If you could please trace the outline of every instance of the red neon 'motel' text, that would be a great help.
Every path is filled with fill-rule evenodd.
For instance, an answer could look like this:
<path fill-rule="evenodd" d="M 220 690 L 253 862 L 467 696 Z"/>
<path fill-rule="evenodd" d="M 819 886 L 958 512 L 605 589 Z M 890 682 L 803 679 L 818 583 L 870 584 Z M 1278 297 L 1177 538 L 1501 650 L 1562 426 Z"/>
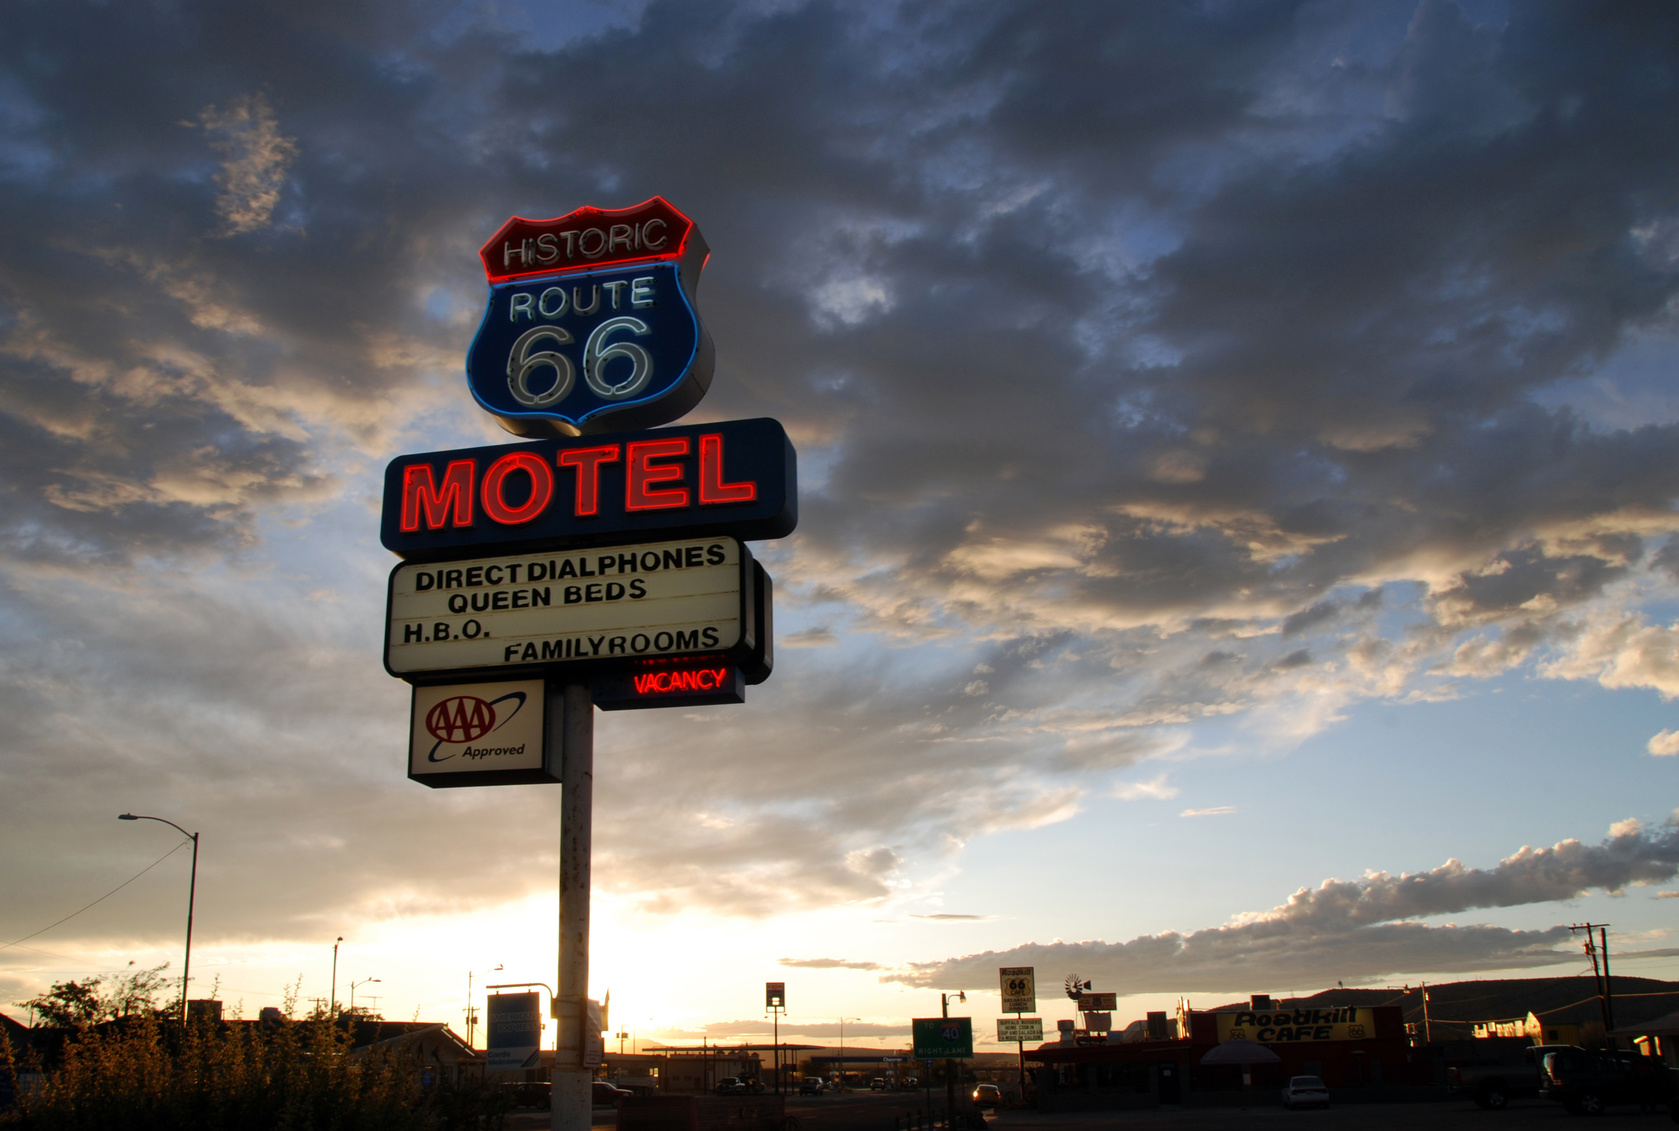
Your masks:
<path fill-rule="evenodd" d="M 678 460 L 691 454 L 689 437 L 672 437 L 562 450 L 555 456 L 556 467 L 574 472 L 573 515 L 580 518 L 600 514 L 601 467 L 622 462 L 625 468 L 625 511 L 640 512 L 689 507 L 694 501 L 703 506 L 752 503 L 759 497 L 756 481 L 724 481 L 723 435 L 714 433 L 698 436 L 698 481 L 693 492 L 684 482 L 686 471 Z M 440 482 L 430 463 L 411 464 L 402 468 L 402 493 L 399 526 L 403 532 L 474 526 L 478 507 L 494 523 L 505 526 L 522 525 L 540 517 L 557 495 L 554 469 L 532 451 L 514 451 L 495 459 L 484 471 L 481 481 L 475 485 L 476 466 L 473 460 L 454 460 L 445 467 Z M 526 474 L 531 488 L 523 503 L 511 504 L 506 497 L 508 477 L 516 471 Z"/>

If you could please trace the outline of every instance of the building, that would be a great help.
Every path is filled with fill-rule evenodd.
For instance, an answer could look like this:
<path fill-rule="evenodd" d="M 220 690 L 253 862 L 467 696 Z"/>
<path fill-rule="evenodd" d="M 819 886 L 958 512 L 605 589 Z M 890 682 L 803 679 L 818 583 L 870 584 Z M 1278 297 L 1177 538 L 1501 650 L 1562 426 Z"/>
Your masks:
<path fill-rule="evenodd" d="M 1034 1065 L 1038 1108 L 1049 1111 L 1094 1110 L 1154 1107 L 1163 1104 L 1212 1105 L 1247 1103 L 1261 1093 L 1269 1103 L 1292 1075 L 1319 1075 L 1335 1093 L 1362 1092 L 1374 1098 L 1433 1081 L 1433 1064 L 1411 1047 L 1400 1006 L 1273 1005 L 1269 998 L 1255 997 L 1246 1009 L 1211 1011 L 1181 1010 L 1177 1023 L 1178 1037 L 1146 1039 L 1122 1039 L 1122 1035 L 1071 1037 L 1026 1053 L 1027 1062 Z M 1247 1065 L 1201 1063 L 1214 1048 L 1231 1041 L 1253 1042 L 1275 1053 L 1280 1063 Z"/>
<path fill-rule="evenodd" d="M 1543 1021 L 1531 1010 L 1525 1017 L 1506 1020 L 1491 1020 L 1473 1023 L 1473 1038 L 1478 1039 L 1507 1038 L 1524 1038 L 1535 1044 L 1581 1044 L 1582 1025 L 1572 1022 Z"/>
<path fill-rule="evenodd" d="M 386 1050 L 406 1058 L 413 1064 L 422 1084 L 427 1087 L 443 1084 L 454 1087 L 483 1080 L 485 1071 L 485 1055 L 474 1050 L 445 1023 L 393 1022 L 359 1016 L 351 1018 L 346 1015 L 340 1018 L 340 1025 L 350 1027 L 351 1057 L 362 1057 L 374 1050 Z"/>

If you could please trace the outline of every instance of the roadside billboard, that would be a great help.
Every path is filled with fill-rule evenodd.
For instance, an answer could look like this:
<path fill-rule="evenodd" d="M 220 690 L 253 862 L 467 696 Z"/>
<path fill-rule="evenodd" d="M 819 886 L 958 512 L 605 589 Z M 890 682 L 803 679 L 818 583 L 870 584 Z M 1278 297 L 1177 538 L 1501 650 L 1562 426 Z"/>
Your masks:
<path fill-rule="evenodd" d="M 536 1067 L 540 1065 L 540 1043 L 542 1031 L 542 1015 L 539 992 L 491 994 L 486 1000 L 486 1068 L 490 1070 L 515 1070 Z"/>
<path fill-rule="evenodd" d="M 1218 1041 L 1243 1040 L 1266 1044 L 1361 1040 L 1375 1037 L 1374 1010 L 1367 1008 L 1344 1007 L 1340 1008 L 1309 1008 L 1222 1012 L 1215 1014 Z"/>

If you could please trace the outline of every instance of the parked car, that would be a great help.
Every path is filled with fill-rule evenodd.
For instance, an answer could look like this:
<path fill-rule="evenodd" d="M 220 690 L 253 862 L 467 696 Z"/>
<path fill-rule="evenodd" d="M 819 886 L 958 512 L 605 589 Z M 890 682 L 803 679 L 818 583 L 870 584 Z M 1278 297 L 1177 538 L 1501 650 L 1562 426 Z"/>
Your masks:
<path fill-rule="evenodd" d="M 1329 1104 L 1329 1091 L 1319 1076 L 1293 1076 L 1282 1091 L 1282 1105 L 1290 1109 L 1310 1107 L 1328 1108 Z"/>
<path fill-rule="evenodd" d="M 1636 1103 L 1645 1107 L 1669 1107 L 1679 1095 L 1679 1074 L 1652 1058 L 1631 1054 L 1569 1048 L 1545 1055 L 1543 1066 L 1545 1074 L 1541 1094 L 1545 1099 L 1562 1104 L 1571 1114 L 1599 1114 L 1608 1106 Z"/>
<path fill-rule="evenodd" d="M 1000 1088 L 996 1085 L 983 1083 L 976 1086 L 972 1094 L 972 1099 L 975 1106 L 982 1108 L 988 1107 L 994 1109 L 1000 1107 L 1002 1102 L 1002 1096 Z"/>
<path fill-rule="evenodd" d="M 880 1077 L 871 1078 L 870 1085 L 871 1091 L 883 1091 L 887 1090 L 887 1083 L 885 1079 Z"/>
<path fill-rule="evenodd" d="M 606 1081 L 596 1080 L 592 1082 L 592 1104 L 597 1106 L 606 1105 L 617 1107 L 624 1099 L 633 1095 L 631 1091 L 620 1088 Z"/>
<path fill-rule="evenodd" d="M 827 1089 L 827 1085 L 820 1076 L 807 1076 L 802 1079 L 799 1090 L 801 1095 L 822 1095 Z"/>
<path fill-rule="evenodd" d="M 1452 1066 L 1447 1069 L 1448 1092 L 1455 1095 L 1467 1095 L 1481 1108 L 1491 1110 L 1503 1110 L 1512 1097 L 1538 1094 L 1542 1084 L 1544 1058 L 1550 1053 L 1577 1047 L 1563 1044 L 1532 1045 L 1522 1051 L 1521 1059 L 1502 1063 Z"/>
<path fill-rule="evenodd" d="M 756 1094 L 761 1093 L 765 1090 L 762 1082 L 756 1079 L 744 1077 L 727 1077 L 720 1081 L 714 1089 L 717 1095 L 733 1095 Z"/>
<path fill-rule="evenodd" d="M 535 1082 L 505 1082 L 500 1084 L 498 1090 L 505 1096 L 513 1108 L 537 1108 L 541 1110 L 551 1110 L 551 1083 L 545 1080 Z"/>

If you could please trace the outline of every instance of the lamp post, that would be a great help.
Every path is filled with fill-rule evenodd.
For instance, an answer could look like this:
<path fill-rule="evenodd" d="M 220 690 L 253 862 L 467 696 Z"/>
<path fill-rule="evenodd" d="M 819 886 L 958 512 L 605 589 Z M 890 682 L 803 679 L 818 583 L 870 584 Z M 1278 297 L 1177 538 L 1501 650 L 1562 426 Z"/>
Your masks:
<path fill-rule="evenodd" d="M 152 816 L 123 813 L 117 819 L 126 821 L 151 820 L 169 825 L 190 839 L 193 845 L 191 872 L 189 884 L 189 902 L 183 970 L 180 1012 L 180 1019 L 184 1027 L 187 1020 L 188 1009 L 187 1004 L 188 982 L 190 971 L 190 958 L 196 879 L 196 865 L 200 835 L 195 832 L 190 833 L 173 822 L 166 819 Z"/>
<path fill-rule="evenodd" d="M 350 984 L 350 1007 L 349 1011 L 353 1024 L 353 1019 L 355 1015 L 354 1002 L 354 995 L 356 987 L 363 984 L 374 983 L 380 983 L 381 979 L 375 977 L 371 977 L 358 981 L 352 981 Z"/>
<path fill-rule="evenodd" d="M 955 1060 L 947 1058 L 945 1062 L 947 1093 L 946 1127 L 951 1126 L 955 1116 L 956 1093 L 955 1084 Z M 941 992 L 941 1006 L 942 1016 L 948 1020 L 948 1004 L 951 994 Z M 960 991 L 955 995 L 959 1002 L 965 1003 L 965 991 Z"/>
<path fill-rule="evenodd" d="M 848 1021 L 861 1021 L 859 1017 L 840 1017 L 839 1022 L 840 1037 L 839 1048 L 840 1072 L 840 1091 L 847 1091 L 847 1082 L 845 1066 L 844 1053 L 843 1026 Z"/>
<path fill-rule="evenodd" d="M 466 1013 L 467 1037 L 467 1044 L 469 1049 L 473 1047 L 473 1036 L 475 1021 L 475 1015 L 473 1006 L 472 985 L 475 974 L 469 970 L 468 975 L 468 989 Z M 500 964 L 489 970 L 477 972 L 479 974 L 484 974 L 504 970 L 504 964 Z"/>
<path fill-rule="evenodd" d="M 330 998 L 330 1016 L 335 1022 L 338 1015 L 336 999 L 336 967 L 339 947 L 344 940 L 341 935 L 336 940 L 333 949 L 333 955 Z"/>

